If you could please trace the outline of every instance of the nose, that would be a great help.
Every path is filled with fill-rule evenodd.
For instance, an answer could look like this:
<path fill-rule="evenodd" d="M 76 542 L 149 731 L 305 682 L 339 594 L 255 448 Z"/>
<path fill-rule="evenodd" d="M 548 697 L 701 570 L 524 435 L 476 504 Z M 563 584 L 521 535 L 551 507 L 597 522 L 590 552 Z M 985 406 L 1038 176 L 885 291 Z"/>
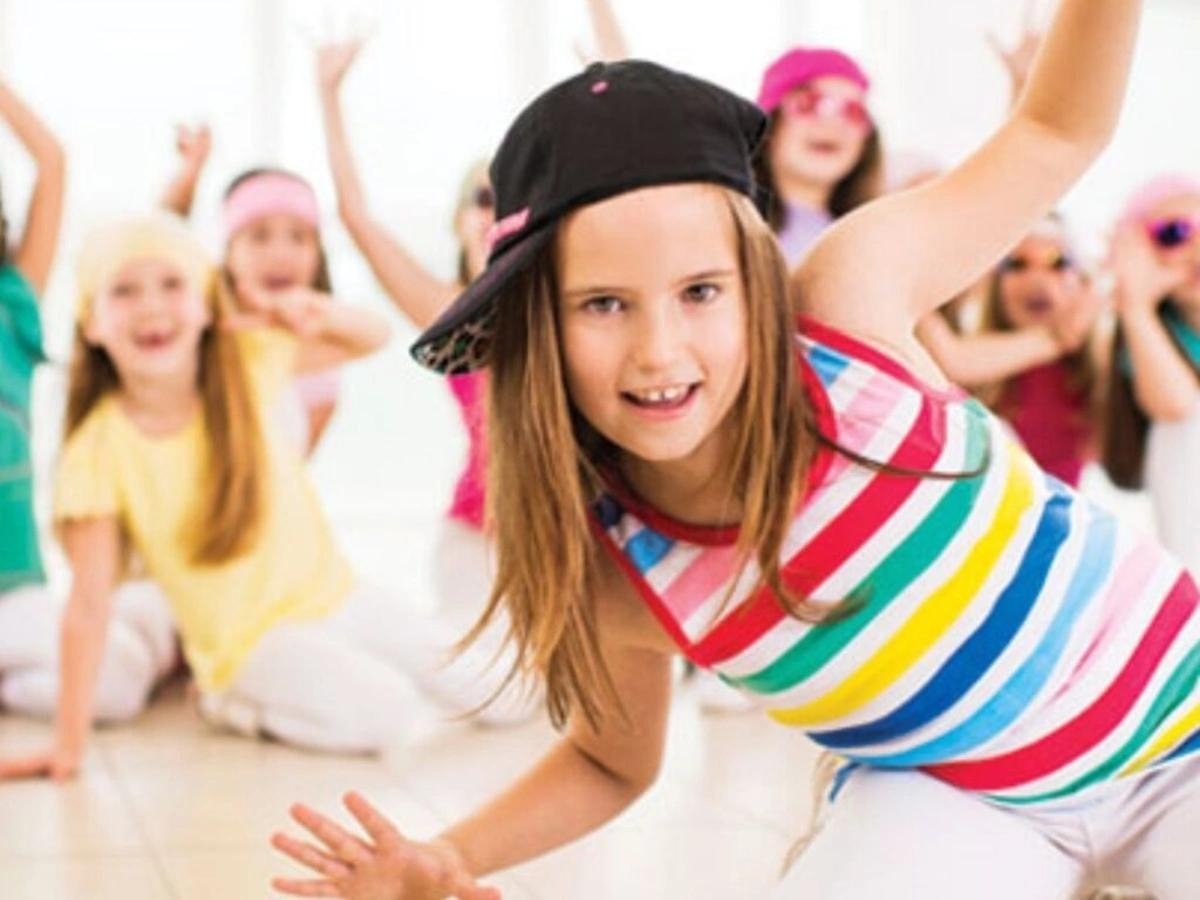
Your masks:
<path fill-rule="evenodd" d="M 645 372 L 654 372 L 666 370 L 676 361 L 686 340 L 685 324 L 676 303 L 664 301 L 648 305 L 644 313 L 634 324 L 635 333 L 634 358 L 638 367 Z"/>

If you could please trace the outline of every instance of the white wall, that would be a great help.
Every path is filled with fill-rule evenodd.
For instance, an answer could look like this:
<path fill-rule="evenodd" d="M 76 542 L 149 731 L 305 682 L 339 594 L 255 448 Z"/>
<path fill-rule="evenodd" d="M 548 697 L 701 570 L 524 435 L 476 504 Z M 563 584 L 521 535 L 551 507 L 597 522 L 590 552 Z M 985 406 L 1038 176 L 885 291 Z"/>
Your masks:
<path fill-rule="evenodd" d="M 173 167 L 172 123 L 205 119 L 215 127 L 216 148 L 196 208 L 198 226 L 211 238 L 219 193 L 232 174 L 254 163 L 277 162 L 310 176 L 331 210 L 306 32 L 328 33 L 325 10 L 336 8 L 335 29 L 356 14 L 376 22 L 376 33 L 344 87 L 349 126 L 371 201 L 383 220 L 431 266 L 449 276 L 455 251 L 448 221 L 458 179 L 471 161 L 489 152 L 520 103 L 578 66 L 571 44 L 590 41 L 582 0 L 349 0 L 337 4 L 308 0 L 0 0 L 0 60 L 5 76 L 30 99 L 66 142 L 71 164 L 67 229 L 46 309 L 53 347 L 61 352 L 69 324 L 72 260 L 81 230 L 104 217 L 150 205 Z M 891 146 L 931 150 L 949 163 L 973 148 L 1001 117 L 1005 101 L 1003 73 L 982 40 L 988 26 L 1013 35 L 1022 4 L 1005 0 L 614 0 L 635 55 L 658 59 L 753 94 L 763 65 L 793 42 L 834 42 L 860 55 L 876 78 L 875 106 Z M 446 500 L 463 442 L 443 386 L 408 363 L 405 348 L 412 333 L 396 320 L 400 331 L 391 349 L 350 373 L 344 407 L 314 470 L 332 511 L 344 522 L 431 522 Z M 1200 172 L 1200 0 L 1151 0 L 1128 112 L 1118 140 L 1066 206 L 1083 230 L 1099 233 L 1129 186 L 1145 175 L 1172 166 Z M 381 308 L 387 305 L 331 215 L 325 229 L 340 293 Z M 19 220 L 31 171 L 9 135 L 0 135 L 0 166 L 9 216 Z M 43 376 L 43 442 L 58 428 L 53 408 L 57 374 Z"/>

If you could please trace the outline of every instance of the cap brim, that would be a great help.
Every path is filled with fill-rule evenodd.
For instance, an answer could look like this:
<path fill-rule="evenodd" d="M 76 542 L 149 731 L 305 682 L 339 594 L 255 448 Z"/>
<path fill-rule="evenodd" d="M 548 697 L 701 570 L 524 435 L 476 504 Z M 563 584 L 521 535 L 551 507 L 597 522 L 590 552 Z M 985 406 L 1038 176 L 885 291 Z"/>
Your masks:
<path fill-rule="evenodd" d="M 490 325 L 483 325 L 493 312 L 496 299 L 517 275 L 530 265 L 551 240 L 555 230 L 550 227 L 544 227 L 523 237 L 490 262 L 485 269 L 443 313 L 410 347 L 410 356 L 423 367 L 442 374 L 461 374 L 481 367 L 487 363 L 478 345 L 481 341 L 490 343 Z"/>

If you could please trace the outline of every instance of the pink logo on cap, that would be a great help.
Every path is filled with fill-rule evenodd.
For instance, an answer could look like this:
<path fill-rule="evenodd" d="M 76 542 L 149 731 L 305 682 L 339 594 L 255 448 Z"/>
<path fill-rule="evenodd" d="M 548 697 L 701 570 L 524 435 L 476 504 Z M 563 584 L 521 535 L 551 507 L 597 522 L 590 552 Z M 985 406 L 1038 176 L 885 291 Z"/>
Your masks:
<path fill-rule="evenodd" d="M 490 254 L 498 243 L 508 237 L 521 231 L 527 224 L 531 214 L 530 208 L 526 207 L 494 223 L 487 233 L 488 254 Z"/>
<path fill-rule="evenodd" d="M 609 83 L 606 81 L 600 81 L 593 84 L 591 88 L 591 93 L 598 95 L 607 91 L 609 87 Z"/>

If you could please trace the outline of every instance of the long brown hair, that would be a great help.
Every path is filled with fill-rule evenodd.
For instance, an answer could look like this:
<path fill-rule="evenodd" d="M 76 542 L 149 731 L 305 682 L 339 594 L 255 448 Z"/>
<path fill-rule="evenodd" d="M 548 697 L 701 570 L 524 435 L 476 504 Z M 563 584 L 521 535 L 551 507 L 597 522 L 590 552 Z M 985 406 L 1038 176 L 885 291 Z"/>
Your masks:
<path fill-rule="evenodd" d="M 881 195 L 883 186 L 884 159 L 881 135 L 873 125 L 856 165 L 834 187 L 826 210 L 836 219 Z M 786 225 L 787 208 L 780 196 L 778 182 L 771 163 L 773 141 L 781 116 L 780 110 L 775 110 L 769 117 L 763 143 L 754 160 L 756 181 L 770 193 L 766 199 L 765 216 L 772 230 L 777 233 Z"/>
<path fill-rule="evenodd" d="M 207 455 L 202 494 L 184 533 L 197 535 L 190 550 L 193 563 L 200 565 L 219 565 L 248 551 L 257 539 L 265 510 L 263 480 L 265 452 L 260 421 L 235 335 L 222 325 L 233 304 L 220 278 L 213 274 L 204 290 L 214 319 L 200 338 L 198 388 L 202 404 Z M 76 326 L 70 369 L 64 431 L 64 443 L 80 427 L 103 397 L 120 389 L 120 375 L 106 350 L 87 341 L 81 324 Z"/>
<path fill-rule="evenodd" d="M 597 573 L 597 547 L 589 520 L 589 509 L 605 490 L 604 472 L 617 461 L 617 451 L 572 406 L 565 384 L 559 332 L 556 265 L 551 247 L 498 300 L 489 376 L 489 501 L 499 566 L 488 606 L 468 641 L 477 636 L 502 606 L 508 610 L 518 661 L 512 674 L 532 672 L 544 677 L 551 720 L 559 726 L 576 710 L 595 727 L 608 709 L 621 707 L 600 649 L 593 589 Z M 773 236 L 748 199 L 722 187 L 737 231 L 740 270 L 747 308 L 748 371 L 731 413 L 730 488 L 744 506 L 738 545 L 744 560 L 754 559 L 767 585 L 792 615 L 818 622 L 828 608 L 790 595 L 779 572 L 782 544 L 814 449 L 809 411 L 796 375 L 794 328 L 786 282 L 786 266 Z"/>
<path fill-rule="evenodd" d="M 1103 465 L 1113 483 L 1125 489 L 1139 489 L 1143 487 L 1146 443 L 1151 421 L 1138 403 L 1134 390 L 1133 378 L 1128 370 L 1129 358 L 1127 345 L 1122 326 L 1118 325 L 1113 337 L 1106 406 L 1103 418 Z M 1189 360 L 1198 380 L 1200 380 L 1200 366 L 1190 358 L 1173 333 L 1167 329 L 1183 360 Z M 1169 298 L 1160 310 L 1160 319 L 1164 316 L 1170 303 Z"/>

